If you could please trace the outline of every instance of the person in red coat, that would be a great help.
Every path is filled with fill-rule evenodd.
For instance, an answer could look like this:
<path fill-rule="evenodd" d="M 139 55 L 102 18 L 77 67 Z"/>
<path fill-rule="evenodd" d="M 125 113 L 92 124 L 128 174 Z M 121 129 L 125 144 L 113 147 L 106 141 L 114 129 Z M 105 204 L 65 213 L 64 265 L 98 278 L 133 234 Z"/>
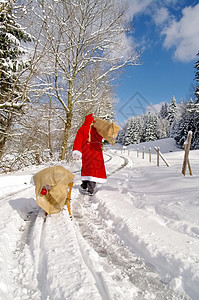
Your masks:
<path fill-rule="evenodd" d="M 76 159 L 82 159 L 81 177 L 82 181 L 81 187 L 84 192 L 90 194 L 88 195 L 93 195 L 95 189 L 96 183 L 102 183 L 106 182 L 106 173 L 103 156 L 101 144 L 102 140 L 102 136 L 98 134 L 98 133 L 94 126 L 92 126 L 95 121 L 92 114 L 90 114 L 85 117 L 85 121 L 78 131 L 74 142 L 72 156 Z"/>

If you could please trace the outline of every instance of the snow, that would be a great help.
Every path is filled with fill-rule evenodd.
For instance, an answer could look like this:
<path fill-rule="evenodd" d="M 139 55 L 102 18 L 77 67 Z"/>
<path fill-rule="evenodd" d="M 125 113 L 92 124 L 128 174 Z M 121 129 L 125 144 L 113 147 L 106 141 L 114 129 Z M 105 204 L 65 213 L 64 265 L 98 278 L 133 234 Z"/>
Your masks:
<path fill-rule="evenodd" d="M 48 215 L 44 223 L 44 211 L 36 204 L 34 186 L 30 183 L 32 175 L 48 165 L 25 169 L 14 173 L 0 174 L 0 299 L 76 299 L 104 299 L 199 299 L 199 190 L 198 186 L 199 172 L 199 150 L 190 151 L 189 158 L 193 176 L 187 171 L 185 177 L 181 172 L 184 155 L 184 151 L 177 149 L 173 139 L 164 140 L 129 146 L 124 148 L 117 145 L 105 147 L 104 155 L 108 178 L 107 183 L 98 186 L 98 192 L 93 196 L 80 195 L 78 188 L 80 181 L 80 161 L 64 166 L 75 174 L 74 186 L 72 192 L 72 210 L 73 220 L 69 217 L 66 206 L 60 214 Z M 160 159 L 160 167 L 156 167 L 156 152 L 153 147 L 160 147 L 161 152 L 168 163 L 169 167 Z M 145 158 L 137 157 L 137 147 L 142 153 L 142 147 L 145 147 Z M 148 161 L 148 148 L 152 147 L 152 162 Z"/>

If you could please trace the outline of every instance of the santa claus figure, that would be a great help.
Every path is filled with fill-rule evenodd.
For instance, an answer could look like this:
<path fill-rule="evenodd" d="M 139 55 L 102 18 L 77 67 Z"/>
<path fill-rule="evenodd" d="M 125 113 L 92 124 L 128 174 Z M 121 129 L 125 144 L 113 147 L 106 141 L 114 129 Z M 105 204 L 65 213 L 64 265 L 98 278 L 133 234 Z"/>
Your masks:
<path fill-rule="evenodd" d="M 96 183 L 102 183 L 106 182 L 106 173 L 103 156 L 101 144 L 102 140 L 102 136 L 98 134 L 97 130 L 94 128 L 93 124 L 95 121 L 92 114 L 90 114 L 85 117 L 85 121 L 83 125 L 79 129 L 76 136 L 73 147 L 73 151 L 72 156 L 76 159 L 82 159 L 81 180 L 82 178 L 81 191 L 82 192 L 89 195 L 94 195 Z"/>

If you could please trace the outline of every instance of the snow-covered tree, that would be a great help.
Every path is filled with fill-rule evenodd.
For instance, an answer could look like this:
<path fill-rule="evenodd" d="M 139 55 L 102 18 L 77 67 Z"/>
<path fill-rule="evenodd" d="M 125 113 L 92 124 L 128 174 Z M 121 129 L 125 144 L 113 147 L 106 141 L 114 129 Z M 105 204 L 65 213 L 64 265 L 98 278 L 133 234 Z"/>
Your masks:
<path fill-rule="evenodd" d="M 150 112 L 144 116 L 144 125 L 142 139 L 141 141 L 144 142 L 150 141 L 157 140 L 157 125 L 158 119 L 157 115 Z"/>
<path fill-rule="evenodd" d="M 125 129 L 124 128 L 120 128 L 120 129 L 116 138 L 115 142 L 121 144 L 123 144 L 123 142 L 125 134 Z"/>
<path fill-rule="evenodd" d="M 132 118 L 128 120 L 127 121 L 125 125 L 125 134 L 123 140 L 123 145 L 127 146 L 128 145 L 133 144 L 134 134 L 134 118 Z"/>
<path fill-rule="evenodd" d="M 143 129 L 143 117 L 141 116 L 136 116 L 127 120 L 125 127 L 125 133 L 123 139 L 123 145 L 128 145 L 133 144 L 140 143 L 142 137 Z"/>
<path fill-rule="evenodd" d="M 52 80 L 50 84 L 52 88 L 52 96 L 57 99 L 62 106 L 65 116 L 63 119 L 63 132 L 60 136 L 62 139 L 62 145 L 60 153 L 60 159 L 64 159 L 66 154 L 71 129 L 76 112 L 76 104 L 84 99 L 88 103 L 95 102 L 95 108 L 97 104 L 101 106 L 100 98 L 102 93 L 95 92 L 103 87 L 103 82 L 112 74 L 126 66 L 132 64 L 137 64 L 137 55 L 132 44 L 126 34 L 127 23 L 126 20 L 125 8 L 123 1 L 119 2 L 114 0 L 97 0 L 55 1 L 51 0 L 43 1 L 35 1 L 32 1 L 32 8 L 31 13 L 34 13 L 35 24 L 29 29 L 36 32 L 41 29 L 41 33 L 39 41 L 42 49 L 46 46 L 43 62 L 40 62 L 42 76 L 45 74 L 51 74 Z M 98 72 L 94 72 L 98 66 Z M 92 78 L 88 73 L 92 74 Z"/>
<path fill-rule="evenodd" d="M 166 102 L 162 104 L 159 114 L 159 118 L 165 119 L 169 118 L 168 117 L 169 104 Z"/>
<path fill-rule="evenodd" d="M 168 114 L 167 119 L 169 120 L 170 126 L 173 123 L 177 115 L 177 106 L 175 97 L 173 96 L 169 105 L 168 110 Z"/>
<path fill-rule="evenodd" d="M 161 139 L 166 138 L 169 136 L 170 126 L 169 121 L 166 119 L 162 118 L 158 118 L 157 121 L 157 139 Z"/>
<path fill-rule="evenodd" d="M 195 79 L 197 83 L 196 88 L 195 94 L 196 96 L 196 102 L 199 103 L 199 60 L 197 60 L 194 66 L 196 68 L 195 75 Z M 197 56 L 199 56 L 199 52 L 198 50 Z"/>
<path fill-rule="evenodd" d="M 21 112 L 25 102 L 27 101 L 27 97 L 25 96 L 23 83 L 19 81 L 23 73 L 27 66 L 27 61 L 24 56 L 26 52 L 23 46 L 23 42 L 30 41 L 30 37 L 21 27 L 16 21 L 15 15 L 14 13 L 16 1 L 12 0 L 0 0 L 0 159 L 2 157 L 6 141 L 9 135 L 10 130 L 15 116 Z"/>
<path fill-rule="evenodd" d="M 184 147 L 184 142 L 186 141 L 187 135 L 190 130 L 194 133 L 196 128 L 195 127 L 195 114 L 196 108 L 194 103 L 192 99 L 190 99 L 189 102 L 183 105 L 182 103 L 181 106 L 181 114 L 179 117 L 179 119 L 175 120 L 174 124 L 173 135 L 174 139 L 176 140 L 176 144 L 182 148 Z M 194 147 L 193 144 L 194 144 L 194 140 L 192 137 L 192 148 Z"/>

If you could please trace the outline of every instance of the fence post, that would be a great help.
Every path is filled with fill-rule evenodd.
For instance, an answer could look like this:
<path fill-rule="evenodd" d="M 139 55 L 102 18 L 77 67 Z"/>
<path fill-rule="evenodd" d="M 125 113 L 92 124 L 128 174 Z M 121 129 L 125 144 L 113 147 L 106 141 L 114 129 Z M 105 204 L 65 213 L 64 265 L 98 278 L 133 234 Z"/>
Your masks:
<path fill-rule="evenodd" d="M 145 153 L 145 147 L 143 147 L 142 156 L 143 160 L 144 159 Z"/>
<path fill-rule="evenodd" d="M 149 162 L 151 162 L 151 148 L 149 148 Z"/>
<path fill-rule="evenodd" d="M 139 148 L 137 148 L 137 157 L 139 157 Z"/>
<path fill-rule="evenodd" d="M 157 152 L 157 166 L 159 166 L 159 158 L 161 157 L 164 162 L 168 168 L 169 166 L 169 165 L 163 156 L 160 151 L 160 148 L 159 147 L 155 147 L 155 149 Z"/>
<path fill-rule="evenodd" d="M 191 144 L 192 135 L 192 131 L 189 131 L 188 134 L 187 139 L 184 144 L 184 147 L 185 151 L 183 163 L 182 169 L 182 173 L 185 177 L 186 172 L 187 164 L 188 166 L 190 175 L 192 175 L 191 167 L 189 162 L 189 158 L 188 157 Z"/>
<path fill-rule="evenodd" d="M 159 162 L 160 152 L 160 148 L 158 147 L 156 148 L 157 154 L 157 165 L 159 168 Z"/>

